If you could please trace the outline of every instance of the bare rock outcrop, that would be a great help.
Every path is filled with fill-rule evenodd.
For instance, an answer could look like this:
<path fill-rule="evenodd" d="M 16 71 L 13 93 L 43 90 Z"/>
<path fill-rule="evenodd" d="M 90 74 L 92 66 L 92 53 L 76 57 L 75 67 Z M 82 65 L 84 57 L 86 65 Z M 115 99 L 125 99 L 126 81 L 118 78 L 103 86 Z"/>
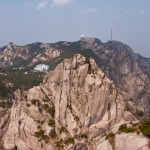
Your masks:
<path fill-rule="evenodd" d="M 61 51 L 58 49 L 52 46 L 50 45 L 52 44 L 45 44 L 39 43 L 39 42 L 23 46 L 18 46 L 11 42 L 7 45 L 8 46 L 3 47 L 0 52 L 0 62 L 2 67 L 12 67 L 10 66 L 22 68 L 22 64 L 24 68 L 25 67 L 28 67 L 25 65 L 31 66 L 40 62 L 47 62 L 51 60 L 60 56 Z"/>
<path fill-rule="evenodd" d="M 128 149 L 137 150 L 148 150 L 150 149 L 148 145 L 148 138 L 145 137 L 141 135 L 137 135 L 136 133 L 131 133 L 125 134 L 127 133 L 124 133 L 120 134 L 116 134 L 114 138 L 114 140 L 107 140 L 101 139 L 98 143 L 96 147 L 98 148 L 95 150 L 130 150 Z"/>
<path fill-rule="evenodd" d="M 113 82 L 117 88 L 120 88 L 128 93 L 129 97 L 131 97 L 132 101 L 136 107 L 135 107 L 133 112 L 136 117 L 141 120 L 150 116 L 150 59 L 143 57 L 138 54 L 134 53 L 132 49 L 128 46 L 118 41 L 109 41 L 105 43 L 96 38 L 92 38 L 82 37 L 80 41 L 74 42 L 65 42 L 63 41 L 55 43 L 48 44 L 38 43 L 40 42 L 30 44 L 23 46 L 18 46 L 10 42 L 7 46 L 0 48 L 0 67 L 4 68 L 19 69 L 33 69 L 34 65 L 41 63 L 45 63 L 50 65 L 49 69 L 52 70 L 56 67 L 56 65 L 62 62 L 65 58 L 69 58 L 78 53 L 83 54 L 87 56 L 93 57 L 96 61 L 98 65 Z"/>
<path fill-rule="evenodd" d="M 137 134 L 130 133 L 128 134 L 124 134 L 116 135 L 115 138 L 115 149 L 118 150 L 130 150 L 128 149 L 137 150 L 149 150 L 148 143 L 148 139 L 140 135 L 137 136 Z"/>
<path fill-rule="evenodd" d="M 102 68 L 107 76 L 111 79 L 112 79 L 115 85 L 120 88 L 127 92 L 136 106 L 136 109 L 134 113 L 139 119 L 145 118 L 150 116 L 150 85 L 150 63 L 149 58 L 147 58 L 140 56 L 140 55 L 133 52 L 132 48 L 118 41 L 109 41 L 105 43 L 103 43 L 99 40 L 94 38 L 83 38 L 85 39 L 81 39 L 80 43 L 81 47 L 81 50 L 85 52 L 90 49 L 95 55 L 96 56 L 94 56 L 97 61 L 98 65 Z"/>
<path fill-rule="evenodd" d="M 55 149 L 72 150 L 84 149 L 95 150 L 111 150 L 115 148 L 115 150 L 127 150 L 128 141 L 130 138 L 136 141 L 136 138 L 143 141 L 141 146 L 146 146 L 145 150 L 147 150 L 148 140 L 141 136 L 140 138 L 135 135 L 134 139 L 132 135 L 116 135 L 114 139 L 114 147 L 113 147 L 111 142 L 105 140 L 105 133 L 116 130 L 117 134 L 117 129 L 120 124 L 127 123 L 137 120 L 135 116 L 127 108 L 131 101 L 127 93 L 119 89 L 117 89 L 112 80 L 107 77 L 102 70 L 98 67 L 93 59 L 85 57 L 79 54 L 73 56 L 73 58 L 64 60 L 61 64 L 59 64 L 53 72 L 48 73 L 44 79 L 42 84 L 29 90 L 24 93 L 16 92 L 16 100 L 11 109 L 8 128 L 2 139 L 3 143 L 3 147 L 7 150 L 14 148 L 15 146 L 20 150 L 27 150 L 31 149 L 36 150 L 51 150 Z M 138 150 L 136 145 L 132 150 Z M 120 142 L 124 139 L 124 143 Z M 125 144 L 127 148 L 123 148 Z"/>

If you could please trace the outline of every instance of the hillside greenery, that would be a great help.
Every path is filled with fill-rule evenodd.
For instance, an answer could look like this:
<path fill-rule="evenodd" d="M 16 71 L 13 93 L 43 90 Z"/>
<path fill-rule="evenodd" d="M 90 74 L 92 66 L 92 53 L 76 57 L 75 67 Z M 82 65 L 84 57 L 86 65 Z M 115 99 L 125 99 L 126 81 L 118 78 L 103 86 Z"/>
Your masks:
<path fill-rule="evenodd" d="M 146 119 L 142 121 L 140 126 L 139 127 L 142 133 L 147 136 L 150 137 L 150 118 L 148 119 Z"/>
<path fill-rule="evenodd" d="M 15 64 L 12 66 L 10 66 L 2 70 L 1 68 L 0 72 L 3 73 L 7 74 L 8 75 L 4 75 L 0 74 L 0 98 L 6 98 L 9 94 L 7 93 L 13 93 L 16 89 L 20 89 L 27 90 L 33 87 L 38 85 L 42 82 L 44 74 L 45 73 L 37 72 L 32 72 L 33 69 L 37 64 L 34 64 L 33 66 L 27 67 L 29 63 L 30 63 L 37 53 L 43 50 L 43 49 L 39 47 L 40 43 L 36 43 L 38 44 L 33 45 L 35 44 L 28 45 L 30 50 L 30 52 L 31 58 L 30 56 L 27 60 L 23 60 L 19 58 L 15 58 L 13 62 Z M 62 62 L 64 59 L 74 57 L 72 56 L 78 53 L 79 53 L 87 57 L 91 57 L 95 59 L 98 64 L 98 62 L 99 60 L 96 54 L 93 53 L 92 50 L 86 49 L 88 50 L 81 50 L 80 43 L 78 42 L 74 42 L 72 43 L 68 46 L 63 45 L 63 42 L 60 42 L 56 43 L 51 45 L 51 46 L 60 50 L 61 52 L 61 53 L 60 57 L 57 57 L 47 62 L 45 62 L 45 64 L 49 65 L 49 69 L 52 70 L 54 70 L 58 64 Z M 16 67 L 17 68 L 21 66 L 26 66 L 25 69 L 21 70 L 15 70 L 12 68 Z M 4 84 L 4 80 L 6 83 L 6 81 L 13 84 L 13 86 L 11 87 L 6 87 L 6 85 Z M 49 110 L 51 115 L 53 116 L 53 112 Z M 38 62 L 38 64 L 42 63 L 44 62 Z M 25 72 L 28 72 L 28 74 L 25 74 Z"/>
<path fill-rule="evenodd" d="M 39 85 L 42 81 L 45 73 L 38 72 L 34 72 L 30 71 L 26 75 L 24 71 L 16 70 L 18 71 L 14 70 L 16 71 L 7 71 L 3 72 L 6 74 L 0 74 L 0 99 L 6 98 L 11 96 L 12 98 L 12 94 L 15 90 L 20 89 L 27 90 L 33 87 L 34 86 L 35 86 Z M 9 84 L 10 82 L 11 86 Z"/>

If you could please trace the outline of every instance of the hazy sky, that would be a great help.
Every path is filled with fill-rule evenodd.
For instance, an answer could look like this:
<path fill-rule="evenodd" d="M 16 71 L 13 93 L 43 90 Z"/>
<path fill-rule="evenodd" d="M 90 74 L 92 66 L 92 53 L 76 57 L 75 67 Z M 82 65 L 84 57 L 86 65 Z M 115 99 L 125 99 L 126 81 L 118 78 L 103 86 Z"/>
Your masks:
<path fill-rule="evenodd" d="M 83 34 L 88 37 L 96 37 L 100 39 L 104 42 L 110 39 L 110 35 L 111 27 L 113 30 L 113 39 L 118 40 L 124 43 L 129 45 L 133 48 L 135 52 L 139 53 L 144 56 L 150 57 L 150 0 L 0 0 L 0 46 L 4 46 L 11 41 L 18 45 L 23 45 L 29 43 L 38 42 L 56 42 L 62 40 L 71 41 L 75 41 L 79 40 L 81 35 Z"/>

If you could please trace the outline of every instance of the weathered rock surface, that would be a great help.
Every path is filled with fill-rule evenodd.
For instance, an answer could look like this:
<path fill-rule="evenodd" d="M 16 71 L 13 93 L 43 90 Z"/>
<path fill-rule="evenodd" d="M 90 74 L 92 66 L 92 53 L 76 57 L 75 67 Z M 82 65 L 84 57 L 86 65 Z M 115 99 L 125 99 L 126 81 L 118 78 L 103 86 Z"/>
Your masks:
<path fill-rule="evenodd" d="M 97 62 L 97 63 L 109 78 L 112 79 L 116 87 L 120 88 L 127 92 L 129 96 L 134 104 L 134 109 L 129 106 L 130 110 L 132 109 L 137 118 L 141 119 L 146 118 L 150 116 L 150 58 L 145 58 L 139 55 L 134 53 L 132 49 L 128 46 L 120 42 L 116 41 L 109 41 L 105 43 L 101 42 L 99 39 L 93 38 L 81 38 L 81 40 L 76 42 L 58 42 L 53 44 L 49 44 L 35 43 L 24 46 L 18 46 L 10 42 L 6 47 L 1 48 L 0 53 L 0 67 L 18 68 L 19 69 L 26 67 L 31 67 L 36 64 L 41 63 L 46 63 L 50 64 L 50 69 L 54 69 L 56 65 L 61 62 L 64 58 L 69 57 L 77 53 L 81 53 L 89 56 L 94 58 Z"/>
<path fill-rule="evenodd" d="M 100 140 L 100 141 L 97 145 L 97 150 L 130 150 L 128 149 L 137 150 L 148 150 L 150 149 L 148 145 L 148 138 L 141 136 L 143 135 L 138 135 L 134 133 L 130 133 L 126 134 L 127 133 L 122 133 L 120 134 L 116 134 L 114 140 L 115 141 L 104 140 Z"/>
<path fill-rule="evenodd" d="M 130 133 L 128 134 L 124 134 L 116 135 L 115 138 L 115 149 L 118 150 L 130 150 L 128 149 L 137 150 L 149 150 L 150 148 L 148 146 L 148 139 L 144 137 L 139 135 L 137 137 L 137 134 Z"/>
<path fill-rule="evenodd" d="M 48 118 L 48 114 L 47 116 L 42 115 L 39 110 L 40 109 L 35 106 L 32 106 L 28 107 L 26 102 L 22 101 L 21 100 L 21 96 L 20 99 L 17 99 L 17 95 L 21 94 L 19 92 L 19 90 L 16 96 L 17 101 L 14 104 L 11 109 L 9 123 L 8 128 L 2 139 L 4 149 L 8 149 L 8 150 L 12 149 L 16 146 L 17 146 L 19 150 L 26 150 L 30 149 L 41 150 L 45 150 L 54 149 L 52 145 L 43 143 L 43 141 L 41 142 L 39 142 L 35 135 L 34 135 L 37 130 L 37 128 L 40 124 L 40 121 L 45 120 L 46 122 Z M 44 125 L 43 123 L 43 127 L 46 131 L 46 124 Z"/>
<path fill-rule="evenodd" d="M 103 142 L 98 144 L 96 150 L 113 150 L 112 146 L 111 145 L 108 140 L 107 140 L 103 141 Z"/>
<path fill-rule="evenodd" d="M 10 115 L 8 119 L 8 126 L 6 132 L 2 137 L 2 141 L 4 149 L 9 150 L 17 146 L 19 150 L 51 150 L 55 149 L 74 150 L 82 149 L 97 150 L 111 150 L 115 148 L 115 150 L 127 150 L 129 147 L 132 140 L 139 141 L 137 140 L 142 140 L 141 145 L 137 146 L 138 145 L 133 146 L 133 150 L 138 150 L 139 146 L 145 147 L 144 150 L 148 150 L 148 140 L 142 136 L 132 135 L 124 134 L 126 135 L 116 135 L 114 139 L 115 147 L 108 141 L 106 141 L 103 135 L 107 132 L 116 129 L 116 126 L 123 123 L 127 123 L 136 120 L 135 116 L 128 110 L 126 110 L 127 106 L 131 103 L 131 100 L 126 92 L 116 88 L 112 80 L 107 77 L 102 70 L 98 67 L 93 59 L 85 57 L 77 53 L 73 58 L 64 60 L 65 61 L 58 65 L 54 71 L 47 74 L 41 85 L 34 87 L 26 92 L 22 93 L 18 90 L 15 94 L 16 96 L 16 100 L 11 109 Z M 128 144 L 129 138 L 131 141 Z"/>
<path fill-rule="evenodd" d="M 22 67 L 22 64 L 23 65 L 26 65 L 31 66 L 40 62 L 46 62 L 59 56 L 60 56 L 60 50 L 54 47 L 49 44 L 35 43 L 24 46 L 18 46 L 12 43 L 9 43 L 9 44 L 1 49 L 0 54 L 0 65 L 3 67 L 12 67 L 10 66 L 17 67 Z"/>
<path fill-rule="evenodd" d="M 139 118 L 145 117 L 149 117 L 150 115 L 150 84 L 150 60 L 149 58 L 145 58 L 139 55 L 140 54 L 135 54 L 132 49 L 128 46 L 118 41 L 109 41 L 106 43 L 102 43 L 99 39 L 95 39 L 84 38 L 80 40 L 81 50 L 85 51 L 90 49 L 95 54 L 95 58 L 100 67 L 103 68 L 103 69 L 107 76 L 113 80 L 115 85 L 120 88 L 127 92 L 132 99 L 136 106 L 136 109 L 134 113 Z"/>

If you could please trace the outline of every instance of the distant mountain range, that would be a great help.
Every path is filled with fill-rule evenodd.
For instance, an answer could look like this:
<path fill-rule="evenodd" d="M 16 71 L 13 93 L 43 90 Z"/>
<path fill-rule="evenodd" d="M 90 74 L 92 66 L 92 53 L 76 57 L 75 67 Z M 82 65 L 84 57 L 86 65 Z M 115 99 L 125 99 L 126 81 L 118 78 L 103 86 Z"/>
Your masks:
<path fill-rule="evenodd" d="M 150 92 L 150 59 L 143 57 L 138 54 L 134 53 L 130 47 L 118 41 L 109 41 L 106 43 L 101 42 L 101 40 L 94 38 L 87 38 L 83 37 L 79 41 L 73 42 L 60 42 L 47 44 L 39 43 L 35 43 L 24 46 L 18 46 L 12 43 L 0 49 L 0 149 L 5 150 L 81 150 L 149 150 L 150 146 Z M 35 66 L 40 71 L 40 72 L 35 71 Z M 40 70 L 46 70 L 43 72 Z"/>
<path fill-rule="evenodd" d="M 18 46 L 10 42 L 7 46 L 1 48 L 0 55 L 0 65 L 2 69 L 11 70 L 18 68 L 24 68 L 24 71 L 31 70 L 38 64 L 42 63 L 49 65 L 50 70 L 52 70 L 60 63 L 65 59 L 73 57 L 73 55 L 78 53 L 88 57 L 94 58 L 96 62 L 106 74 L 109 78 L 113 80 L 113 81 L 117 87 L 121 88 L 128 93 L 130 97 L 134 100 L 137 110 L 133 110 L 140 117 L 149 116 L 150 114 L 150 59 L 141 56 L 141 55 L 134 53 L 132 49 L 128 46 L 118 41 L 109 41 L 105 43 L 101 42 L 101 40 L 94 38 L 86 38 L 82 37 L 79 41 L 73 42 L 69 42 L 63 41 L 55 43 L 50 43 L 45 44 L 41 43 L 35 43 L 23 46 Z"/>

